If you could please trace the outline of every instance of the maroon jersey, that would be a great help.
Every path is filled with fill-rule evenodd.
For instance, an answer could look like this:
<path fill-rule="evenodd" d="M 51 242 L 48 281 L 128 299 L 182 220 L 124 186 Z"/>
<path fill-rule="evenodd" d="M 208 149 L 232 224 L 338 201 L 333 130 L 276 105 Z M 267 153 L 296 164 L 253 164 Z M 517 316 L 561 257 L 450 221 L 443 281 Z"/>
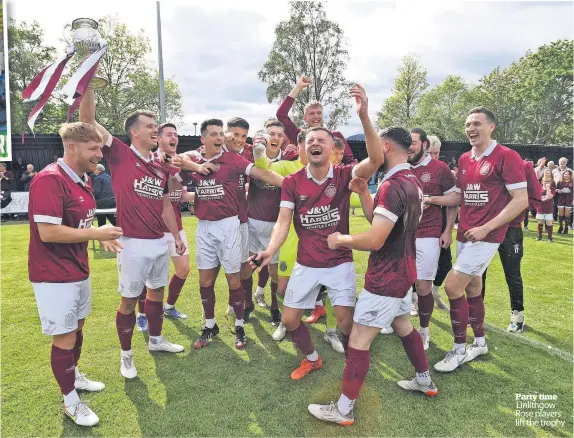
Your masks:
<path fill-rule="evenodd" d="M 308 166 L 295 173 L 284 178 L 281 194 L 281 207 L 294 209 L 293 218 L 295 230 L 299 239 L 297 257 L 297 262 L 304 266 L 315 268 L 325 268 L 337 266 L 344 263 L 353 261 L 352 251 L 347 248 L 329 249 L 326 238 L 331 234 L 337 232 L 344 234 L 349 234 L 349 222 L 350 194 L 349 183 L 354 176 L 353 165 L 331 166 L 327 178 L 323 181 L 318 181 L 313 178 Z"/>
<path fill-rule="evenodd" d="M 279 214 L 281 198 L 281 187 L 277 187 L 254 179 L 250 181 L 248 201 L 248 217 L 257 220 L 269 222 L 276 222 Z M 293 154 L 288 151 L 287 153 L 280 150 L 278 156 L 269 160 L 273 162 L 282 160 L 292 161 Z M 288 160 L 284 157 L 290 158 Z"/>
<path fill-rule="evenodd" d="M 551 183 L 539 182 L 539 189 L 541 196 L 541 201 L 537 209 L 537 214 L 553 214 L 554 208 L 554 201 L 553 197 L 549 198 L 547 196 L 547 186 L 551 187 L 550 188 L 550 192 L 554 197 L 556 189 L 556 186 L 553 181 Z"/>
<path fill-rule="evenodd" d="M 240 175 L 248 176 L 253 164 L 239 154 L 223 151 L 210 159 L 205 159 L 202 154 L 196 162 L 200 163 L 212 163 L 216 170 L 207 175 L 203 175 L 193 172 L 183 171 L 176 175 L 176 179 L 186 186 L 192 179 L 196 185 L 195 200 L 195 216 L 201 220 L 216 221 L 239 215 L 239 208 L 238 199 Z"/>
<path fill-rule="evenodd" d="M 562 191 L 557 194 L 558 198 L 558 206 L 568 207 L 572 207 L 573 199 L 573 183 L 571 179 L 569 182 L 564 181 L 560 181 L 556 187 Z"/>
<path fill-rule="evenodd" d="M 379 295 L 400 298 L 404 298 L 416 279 L 416 232 L 421 216 L 422 210 L 423 194 L 418 179 L 412 172 L 408 163 L 404 163 L 396 166 L 387 173 L 378 189 L 374 199 L 374 215 L 382 215 L 395 223 L 383 246 L 379 250 L 370 252 L 364 288 L 371 293 Z"/>
<path fill-rule="evenodd" d="M 287 96 L 278 108 L 276 115 L 278 120 L 283 124 L 285 128 L 286 140 L 296 145 L 297 143 L 297 137 L 301 129 L 297 128 L 290 118 L 288 114 L 296 100 L 291 97 Z M 352 151 L 347 141 L 341 132 L 337 131 L 332 131 L 332 134 L 342 140 L 345 146 L 344 155 L 343 154 L 342 164 L 352 164 L 355 160 Z"/>
<path fill-rule="evenodd" d="M 168 191 L 168 180 L 169 170 L 167 166 L 153 159 L 153 156 L 146 160 L 133 146 L 129 147 L 120 140 L 110 135 L 107 144 L 103 147 L 102 151 L 110 167 L 112 180 L 112 187 L 116 201 L 117 209 L 117 225 L 122 228 L 124 237 L 144 239 L 158 239 L 164 237 L 164 229 L 165 223 L 162 216 L 163 208 L 163 197 Z"/>
<path fill-rule="evenodd" d="M 457 188 L 462 191 L 463 196 L 459 218 L 457 240 L 463 243 L 467 242 L 464 235 L 468 230 L 485 224 L 496 217 L 512 199 L 508 191 L 527 187 L 524 169 L 520 156 L 514 151 L 493 141 L 480 158 L 474 155 L 474 150 L 464 153 L 459 159 L 458 165 L 459 169 L 457 176 Z M 508 227 L 508 223 L 488 233 L 483 241 L 494 243 L 503 243 Z"/>
<path fill-rule="evenodd" d="M 411 168 L 412 173 L 417 177 L 423 191 L 424 196 L 440 196 L 445 195 L 456 190 L 456 182 L 454 176 L 448 167 L 444 162 L 438 160 L 434 160 L 428 154 L 423 161 Z M 435 205 L 429 205 L 423 212 L 422 218 L 418 226 L 416 234 L 416 238 L 439 238 L 442 233 L 442 213 L 441 206 Z"/>
<path fill-rule="evenodd" d="M 526 180 L 527 182 L 527 188 L 529 200 L 529 206 L 533 205 L 536 209 L 540 201 L 539 183 L 532 163 L 524 160 L 523 162 Z M 529 211 L 527 210 L 520 214 L 509 223 L 509 228 L 521 228 L 526 215 Z"/>
<path fill-rule="evenodd" d="M 178 228 L 178 232 L 179 231 L 183 230 L 181 210 L 181 198 L 183 191 L 183 187 L 180 182 L 174 179 L 172 181 L 172 191 L 169 192 L 169 195 L 175 215 Z M 173 166 L 167 165 L 167 167 L 170 176 L 174 176 L 181 170 Z M 170 233 L 169 229 L 164 221 L 163 225 L 163 229 L 164 233 Z M 154 160 L 158 160 L 158 155 L 157 151 L 153 154 Z"/>
<path fill-rule="evenodd" d="M 30 237 L 28 259 L 29 281 L 36 283 L 67 283 L 83 281 L 88 278 L 90 273 L 88 261 L 88 242 L 72 243 L 68 244 L 43 242 L 40 237 L 37 223 L 44 223 L 67 226 L 73 228 L 90 228 L 94 218 L 96 207 L 90 178 L 86 175 L 81 179 L 61 158 L 55 163 L 49 164 L 34 177 L 30 186 L 28 209 L 28 214 L 30 222 Z"/>

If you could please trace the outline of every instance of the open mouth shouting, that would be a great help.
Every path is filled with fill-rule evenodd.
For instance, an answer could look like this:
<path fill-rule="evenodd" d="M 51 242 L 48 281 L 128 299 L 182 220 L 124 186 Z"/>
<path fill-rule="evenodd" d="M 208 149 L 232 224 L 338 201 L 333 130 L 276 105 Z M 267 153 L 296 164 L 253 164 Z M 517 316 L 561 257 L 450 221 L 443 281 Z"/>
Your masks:
<path fill-rule="evenodd" d="M 472 132 L 467 134 L 470 141 L 470 142 L 474 142 L 478 140 L 479 136 L 479 134 L 475 132 Z"/>
<path fill-rule="evenodd" d="M 323 152 L 323 148 L 319 146 L 313 146 L 309 148 L 309 154 L 312 156 L 317 157 L 321 156 Z"/>

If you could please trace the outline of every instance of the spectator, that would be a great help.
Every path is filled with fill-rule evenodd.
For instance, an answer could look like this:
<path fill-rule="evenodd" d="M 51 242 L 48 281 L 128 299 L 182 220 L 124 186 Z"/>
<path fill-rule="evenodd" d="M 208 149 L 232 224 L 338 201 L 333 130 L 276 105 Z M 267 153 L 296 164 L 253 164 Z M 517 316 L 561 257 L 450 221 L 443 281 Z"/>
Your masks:
<path fill-rule="evenodd" d="M 1 190 L 5 192 L 7 191 L 10 192 L 14 190 L 16 186 L 16 179 L 12 171 L 7 170 L 6 164 L 0 161 L 0 170 Z"/>
<path fill-rule="evenodd" d="M 23 160 L 21 156 L 17 156 L 15 161 L 12 162 L 12 170 L 16 179 L 16 188 L 17 192 L 22 190 L 21 178 L 25 168 L 23 162 Z"/>
<path fill-rule="evenodd" d="M 559 159 L 559 163 L 558 167 L 555 167 L 552 172 L 554 181 L 556 185 L 562 180 L 562 176 L 567 169 L 568 171 L 572 172 L 572 169 L 571 169 L 567 167 L 568 161 L 567 157 L 563 157 Z"/>
<path fill-rule="evenodd" d="M 96 201 L 96 209 L 109 209 L 116 208 L 116 202 L 113 194 L 112 187 L 111 177 L 105 172 L 105 168 L 102 164 L 98 164 L 94 173 L 93 183 L 94 185 L 94 197 Z M 106 218 L 114 227 L 116 224 L 116 218 L 115 214 L 97 214 L 98 227 L 102 226 L 106 224 Z"/>
<path fill-rule="evenodd" d="M 34 169 L 34 167 L 32 164 L 28 164 L 20 180 L 21 181 L 23 190 L 28 192 L 30 188 L 30 186 L 32 179 L 37 173 Z"/>
<path fill-rule="evenodd" d="M 441 142 L 439 138 L 435 135 L 430 135 L 427 137 L 430 145 L 429 148 L 429 155 L 430 153 L 432 159 L 439 160 L 440 156 L 441 146 Z"/>

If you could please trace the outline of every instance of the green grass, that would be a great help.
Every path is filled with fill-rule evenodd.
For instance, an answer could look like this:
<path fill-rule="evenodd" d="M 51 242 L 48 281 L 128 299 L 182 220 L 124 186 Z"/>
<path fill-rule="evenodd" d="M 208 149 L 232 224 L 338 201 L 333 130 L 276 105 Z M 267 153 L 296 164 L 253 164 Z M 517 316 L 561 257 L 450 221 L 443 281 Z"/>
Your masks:
<path fill-rule="evenodd" d="M 223 316 L 229 294 L 222 274 L 216 284 L 216 316 L 223 331 L 206 350 L 194 351 L 190 347 L 198 335 L 202 322 L 196 270 L 192 272 L 177 306 L 191 317 L 183 322 L 164 321 L 164 335 L 187 348 L 181 355 L 148 354 L 145 337 L 136 331 L 133 342 L 138 378 L 128 382 L 119 374 L 119 345 L 115 325 L 115 311 L 119 301 L 115 260 L 91 256 L 93 307 L 86 324 L 84 345 L 80 368 L 89 376 L 107 383 L 104 393 L 83 395 L 100 418 L 100 425 L 92 429 L 79 428 L 63 416 L 61 396 L 50 369 L 50 338 L 42 335 L 32 289 L 27 277 L 28 225 L 1 226 L 2 260 L 1 360 L 2 370 L 1 436 L 407 436 L 572 436 L 572 237 L 556 236 L 554 245 L 534 241 L 534 233 L 525 233 L 525 256 L 523 264 L 527 329 L 522 335 L 511 336 L 494 329 L 487 330 L 490 353 L 448 375 L 431 373 L 441 393 L 434 399 L 404 392 L 396 384 L 396 380 L 412 377 L 413 371 L 396 335 L 379 336 L 372 345 L 370 371 L 356 407 L 357 421 L 351 429 L 320 423 L 307 413 L 307 404 L 338 399 L 344 359 L 322 341 L 323 322 L 311 327 L 312 337 L 324 359 L 324 368 L 299 382 L 290 381 L 289 374 L 302 358 L 290 342 L 274 343 L 268 313 L 257 311 L 253 322 L 245 327 L 250 342 L 244 351 L 234 350 L 233 339 Z M 516 426 L 516 394 L 557 394 L 556 408 L 547 410 L 560 412 L 563 427 L 538 427 Z M 504 329 L 509 321 L 509 296 L 497 255 L 489 270 L 486 301 L 486 323 Z M 431 368 L 453 344 L 448 313 L 435 309 L 431 326 L 431 347 L 427 354 Z M 185 217 L 184 222 L 194 255 L 195 218 Z M 367 253 L 356 253 L 357 274 L 366 272 Z M 354 232 L 367 225 L 363 217 L 351 217 Z M 363 278 L 357 278 L 358 291 L 363 286 Z"/>

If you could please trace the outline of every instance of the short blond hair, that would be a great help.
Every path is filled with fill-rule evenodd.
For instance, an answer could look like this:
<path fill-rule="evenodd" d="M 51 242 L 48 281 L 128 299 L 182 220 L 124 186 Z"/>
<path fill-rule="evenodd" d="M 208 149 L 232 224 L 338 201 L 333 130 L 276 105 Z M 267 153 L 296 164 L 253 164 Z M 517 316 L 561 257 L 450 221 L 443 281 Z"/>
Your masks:
<path fill-rule="evenodd" d="M 428 139 L 430 145 L 429 149 L 434 147 L 438 147 L 440 150 L 441 144 L 441 142 L 437 135 L 430 135 L 429 134 Z"/>
<path fill-rule="evenodd" d="M 314 100 L 307 103 L 304 108 L 304 114 L 306 114 L 308 109 L 313 107 L 317 107 L 323 110 L 323 106 L 319 101 L 315 100 Z"/>
<path fill-rule="evenodd" d="M 103 138 L 96 128 L 96 127 L 90 124 L 81 122 L 76 122 L 74 123 L 69 123 L 65 124 L 60 128 L 59 133 L 63 143 L 86 143 L 93 141 L 102 144 L 103 142 Z"/>

